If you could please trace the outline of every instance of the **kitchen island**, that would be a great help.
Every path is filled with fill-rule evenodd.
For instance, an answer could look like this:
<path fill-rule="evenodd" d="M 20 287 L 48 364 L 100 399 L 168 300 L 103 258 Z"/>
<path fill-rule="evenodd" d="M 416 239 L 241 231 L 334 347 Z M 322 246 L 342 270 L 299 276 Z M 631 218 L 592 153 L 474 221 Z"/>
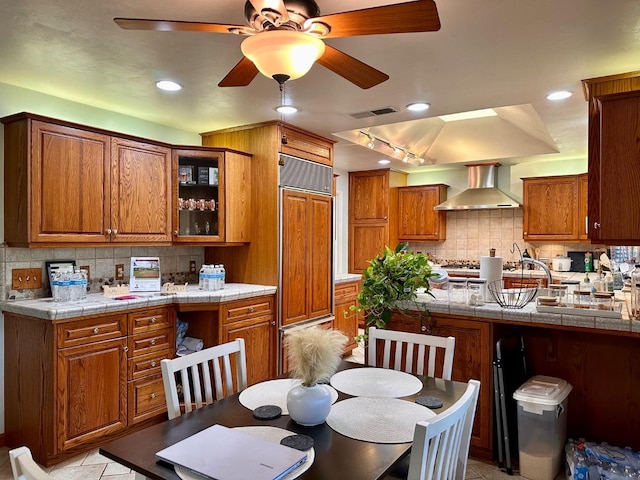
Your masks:
<path fill-rule="evenodd" d="M 492 363 L 495 353 L 495 344 L 498 339 L 514 333 L 523 335 L 529 376 L 541 374 L 563 378 L 573 385 L 568 404 L 567 436 L 640 449 L 640 438 L 637 434 L 640 429 L 640 320 L 599 316 L 597 310 L 590 311 L 588 315 L 579 315 L 537 312 L 534 301 L 521 309 L 505 309 L 494 303 L 477 306 L 449 304 L 442 292 L 435 292 L 440 299 L 433 299 L 429 294 L 419 294 L 416 302 L 407 302 L 401 306 L 413 312 L 428 310 L 431 316 L 425 321 L 396 311 L 387 328 L 420 333 L 431 332 L 436 335 L 457 337 L 452 379 L 460 381 L 476 378 L 482 383 L 472 441 L 472 451 L 474 455 L 490 458 L 493 454 L 493 384 Z"/>

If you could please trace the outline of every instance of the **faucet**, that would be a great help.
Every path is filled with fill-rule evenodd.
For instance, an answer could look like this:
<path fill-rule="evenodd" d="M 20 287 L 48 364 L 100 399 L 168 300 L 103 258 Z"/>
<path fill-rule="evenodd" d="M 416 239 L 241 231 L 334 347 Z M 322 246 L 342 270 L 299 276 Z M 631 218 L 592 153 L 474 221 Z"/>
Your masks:
<path fill-rule="evenodd" d="M 545 263 L 535 259 L 531 258 L 530 258 L 525 257 L 521 258 L 520 262 L 521 264 L 522 262 L 523 268 L 525 263 L 530 263 L 534 265 L 536 265 L 543 269 L 547 277 L 547 286 L 551 285 L 553 283 L 552 276 L 552 275 L 548 267 Z"/>

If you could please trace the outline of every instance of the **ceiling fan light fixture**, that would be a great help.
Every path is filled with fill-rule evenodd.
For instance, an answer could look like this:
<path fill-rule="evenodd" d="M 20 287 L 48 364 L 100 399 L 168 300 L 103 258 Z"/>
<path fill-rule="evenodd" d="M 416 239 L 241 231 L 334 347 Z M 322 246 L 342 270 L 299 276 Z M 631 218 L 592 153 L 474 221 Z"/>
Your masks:
<path fill-rule="evenodd" d="M 241 45 L 242 53 L 255 64 L 256 68 L 264 75 L 269 78 L 274 78 L 275 75 L 287 75 L 291 81 L 301 77 L 309 71 L 315 61 L 324 53 L 325 45 L 321 39 L 307 33 L 284 30 L 273 30 L 261 32 L 246 38 Z"/>
<path fill-rule="evenodd" d="M 425 102 L 415 102 L 408 104 L 405 108 L 410 111 L 415 112 L 420 112 L 428 110 L 430 108 L 430 104 Z"/>

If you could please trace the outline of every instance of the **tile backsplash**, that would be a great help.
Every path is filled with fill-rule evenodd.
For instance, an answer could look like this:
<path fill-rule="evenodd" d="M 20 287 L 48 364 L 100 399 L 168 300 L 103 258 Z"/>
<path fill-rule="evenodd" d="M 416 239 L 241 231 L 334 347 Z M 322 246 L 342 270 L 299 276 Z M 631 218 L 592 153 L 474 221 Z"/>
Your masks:
<path fill-rule="evenodd" d="M 91 292 L 100 293 L 102 285 L 113 285 L 129 282 L 130 262 L 132 256 L 159 256 L 163 282 L 188 283 L 192 284 L 198 281 L 198 274 L 189 271 L 190 261 L 196 261 L 196 273 L 204 261 L 204 247 L 185 246 L 163 247 L 112 247 L 90 248 L 15 248 L 0 245 L 0 281 L 4 300 L 13 296 L 17 298 L 36 298 L 45 296 L 49 286 L 46 277 L 46 260 L 75 260 L 77 266 L 89 266 Z M 18 268 L 42 268 L 43 288 L 38 290 L 26 290 L 16 291 L 11 289 L 12 270 Z M 118 263 L 124 265 L 124 281 L 115 281 L 115 267 Z"/>
<path fill-rule="evenodd" d="M 496 256 L 502 257 L 505 262 L 517 261 L 520 257 L 518 250 L 513 248 L 514 242 L 521 250 L 528 249 L 532 257 L 534 248 L 540 247 L 540 258 L 552 258 L 559 255 L 565 255 L 569 251 L 592 251 L 599 246 L 588 243 L 553 243 L 545 242 L 529 243 L 524 241 L 522 237 L 523 225 L 523 208 L 514 209 L 492 209 L 451 211 L 447 212 L 447 227 L 446 240 L 442 242 L 411 242 L 410 246 L 412 250 L 430 254 L 431 259 L 442 260 L 479 260 L 481 256 L 488 256 L 491 248 L 496 248 Z M 599 247 L 604 250 L 604 245 Z"/>

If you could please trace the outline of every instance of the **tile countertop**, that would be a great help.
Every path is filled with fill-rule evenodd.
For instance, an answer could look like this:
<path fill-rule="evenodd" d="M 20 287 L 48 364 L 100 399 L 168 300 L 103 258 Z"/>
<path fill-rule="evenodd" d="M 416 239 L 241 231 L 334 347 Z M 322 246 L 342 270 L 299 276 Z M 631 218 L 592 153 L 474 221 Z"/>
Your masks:
<path fill-rule="evenodd" d="M 187 292 L 183 292 L 167 294 L 155 293 L 138 293 L 139 298 L 123 300 L 118 300 L 99 294 L 90 294 L 83 300 L 71 302 L 54 302 L 51 297 L 37 299 L 8 301 L 0 302 L 0 309 L 5 312 L 10 312 L 47 320 L 58 320 L 97 314 L 105 314 L 137 308 L 152 307 L 173 304 L 196 303 L 219 303 L 272 294 L 276 293 L 276 286 L 228 283 L 223 290 L 213 291 L 200 291 L 197 285 L 188 286 Z"/>
<path fill-rule="evenodd" d="M 360 281 L 362 279 L 362 275 L 360 274 L 344 273 L 336 273 L 335 276 L 335 284 L 347 283 L 356 281 Z"/>
<path fill-rule="evenodd" d="M 435 299 L 428 294 L 418 294 L 416 302 L 402 302 L 401 307 L 411 310 L 422 310 L 426 309 L 433 313 L 441 313 L 488 319 L 499 321 L 513 321 L 529 323 L 533 325 L 551 325 L 622 332 L 627 332 L 640 334 L 640 320 L 631 320 L 623 307 L 622 318 L 605 317 L 599 316 L 597 310 L 590 310 L 587 315 L 578 315 L 567 313 L 550 313 L 537 311 L 535 300 L 520 309 L 508 308 L 502 308 L 496 303 L 487 303 L 481 306 L 469 306 L 461 304 L 449 304 L 445 290 L 432 289 L 432 293 L 436 295 Z M 616 300 L 625 300 L 625 293 L 616 291 Z"/>

